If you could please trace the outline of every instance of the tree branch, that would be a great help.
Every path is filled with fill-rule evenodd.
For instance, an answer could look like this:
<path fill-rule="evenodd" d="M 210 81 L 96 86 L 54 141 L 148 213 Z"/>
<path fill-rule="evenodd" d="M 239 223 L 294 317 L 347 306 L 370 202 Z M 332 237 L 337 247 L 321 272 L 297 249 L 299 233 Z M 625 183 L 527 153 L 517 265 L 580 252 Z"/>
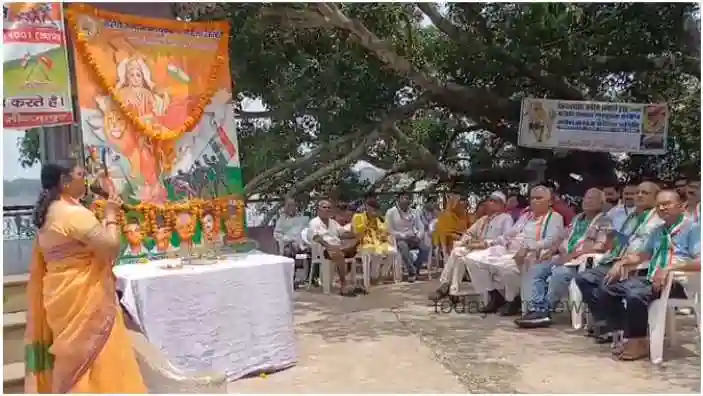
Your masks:
<path fill-rule="evenodd" d="M 303 157 L 296 159 L 291 159 L 285 162 L 283 162 L 261 173 L 248 182 L 245 186 L 244 191 L 244 195 L 247 196 L 251 195 L 263 182 L 274 177 L 279 173 L 283 171 L 304 166 L 304 165 L 313 161 L 317 155 L 324 151 L 332 150 L 334 148 L 352 141 L 364 135 L 361 131 L 359 131 L 347 135 L 326 144 L 320 146 L 312 150 Z"/>
<path fill-rule="evenodd" d="M 265 111 L 239 111 L 236 113 L 236 117 L 238 117 L 242 119 L 252 119 L 271 118 L 275 113 L 276 112 L 269 110 Z"/>
<path fill-rule="evenodd" d="M 511 109 L 510 101 L 485 89 L 467 87 L 453 82 L 444 82 L 432 76 L 440 74 L 432 71 L 419 69 L 405 58 L 399 55 L 389 43 L 381 39 L 371 32 L 358 20 L 347 17 L 335 3 L 315 3 L 306 9 L 294 8 L 288 8 L 284 10 L 283 18 L 308 27 L 331 26 L 348 33 L 350 37 L 398 73 L 412 80 L 423 89 L 435 95 L 444 97 L 455 96 L 465 103 L 469 101 L 473 105 L 482 105 L 489 103 Z M 281 8 L 277 7 L 265 12 L 264 15 L 280 17 Z"/>
<path fill-rule="evenodd" d="M 628 72 L 662 70 L 669 68 L 680 67 L 683 72 L 696 77 L 700 79 L 701 75 L 700 68 L 701 59 L 693 56 L 671 54 L 653 57 L 645 55 L 611 56 L 596 56 L 591 59 L 604 70 L 602 71 L 614 72 Z"/>
<path fill-rule="evenodd" d="M 418 167 L 416 163 L 412 161 L 408 161 L 406 162 L 402 162 L 395 165 L 390 169 L 385 172 L 381 178 L 380 178 L 369 187 L 368 191 L 375 192 L 378 187 L 382 185 L 384 181 L 388 179 L 389 177 L 397 174 L 406 172 L 410 170 L 415 169 Z"/>
<path fill-rule="evenodd" d="M 320 179 L 344 167 L 348 166 L 353 162 L 359 159 L 365 152 L 367 147 L 379 137 L 379 133 L 375 130 L 364 139 L 359 145 L 346 155 L 338 159 L 333 161 L 304 178 L 304 179 L 293 186 L 286 195 L 288 197 L 293 197 L 302 191 L 304 191 L 314 185 Z"/>

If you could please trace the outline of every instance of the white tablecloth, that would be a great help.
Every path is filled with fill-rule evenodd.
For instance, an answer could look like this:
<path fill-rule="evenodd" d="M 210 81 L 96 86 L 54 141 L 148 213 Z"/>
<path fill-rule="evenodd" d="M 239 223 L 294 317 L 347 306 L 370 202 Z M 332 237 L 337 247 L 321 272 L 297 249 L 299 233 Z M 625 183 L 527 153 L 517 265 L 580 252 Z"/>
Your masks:
<path fill-rule="evenodd" d="M 162 269 L 152 264 L 133 264 L 114 267 L 118 290 L 123 291 L 122 304 L 139 325 L 150 342 L 157 346 L 174 365 L 186 370 L 213 370 L 225 373 L 230 381 L 261 370 L 279 370 L 293 365 L 297 361 L 293 320 L 293 293 L 292 286 L 294 263 L 290 258 L 259 253 L 232 255 L 216 264 L 203 266 L 187 266 L 181 269 Z"/>

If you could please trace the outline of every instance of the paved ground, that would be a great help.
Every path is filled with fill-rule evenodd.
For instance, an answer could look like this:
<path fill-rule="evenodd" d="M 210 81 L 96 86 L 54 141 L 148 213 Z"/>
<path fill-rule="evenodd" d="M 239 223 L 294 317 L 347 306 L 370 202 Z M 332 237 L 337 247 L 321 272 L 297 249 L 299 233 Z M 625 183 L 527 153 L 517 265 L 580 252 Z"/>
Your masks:
<path fill-rule="evenodd" d="M 472 314 L 436 313 L 425 297 L 437 284 L 424 282 L 411 285 L 405 284 L 373 288 L 371 295 L 349 299 L 312 292 L 297 292 L 295 315 L 298 337 L 299 363 L 295 367 L 269 376 L 244 379 L 230 385 L 230 393 L 614 393 L 695 393 L 701 386 L 699 338 L 692 318 L 679 317 L 682 345 L 667 352 L 665 363 L 658 367 L 648 362 L 621 362 L 613 360 L 607 347 L 594 345 L 588 338 L 569 330 L 566 316 L 563 324 L 549 329 L 518 331 L 510 319 Z"/>

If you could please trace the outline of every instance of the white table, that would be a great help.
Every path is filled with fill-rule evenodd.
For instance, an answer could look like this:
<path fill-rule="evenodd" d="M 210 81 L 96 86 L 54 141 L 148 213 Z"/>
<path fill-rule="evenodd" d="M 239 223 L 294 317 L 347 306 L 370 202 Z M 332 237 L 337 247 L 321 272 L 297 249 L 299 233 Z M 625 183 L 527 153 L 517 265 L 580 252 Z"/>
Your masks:
<path fill-rule="evenodd" d="M 229 382 L 255 372 L 283 369 L 294 365 L 297 360 L 293 319 L 293 292 L 292 287 L 294 261 L 289 258 L 259 253 L 232 255 L 214 265 L 188 266 L 178 269 L 163 269 L 150 263 L 122 265 L 114 268 L 118 290 L 123 291 L 122 304 L 139 326 L 151 343 L 158 347 L 173 364 L 185 370 L 213 370 L 226 373 Z"/>

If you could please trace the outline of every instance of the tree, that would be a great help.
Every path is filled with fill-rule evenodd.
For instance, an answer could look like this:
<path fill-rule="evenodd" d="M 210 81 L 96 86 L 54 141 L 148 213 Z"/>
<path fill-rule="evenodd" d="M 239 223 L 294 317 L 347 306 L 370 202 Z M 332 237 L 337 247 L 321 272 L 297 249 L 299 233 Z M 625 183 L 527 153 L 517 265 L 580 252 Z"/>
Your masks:
<path fill-rule="evenodd" d="M 525 164 L 533 157 L 547 160 L 547 177 L 563 186 L 572 183 L 571 173 L 581 174 L 584 180 L 576 190 L 592 182 L 616 177 L 616 169 L 628 178 L 653 172 L 670 173 L 700 161 L 700 25 L 696 3 L 649 4 L 623 3 L 517 4 L 450 3 L 440 7 L 432 4 L 370 3 L 303 3 L 289 4 L 179 3 L 173 6 L 180 18 L 195 20 L 227 19 L 232 22 L 231 66 L 239 98 L 260 98 L 268 110 L 258 114 L 241 111 L 239 134 L 247 193 L 271 197 L 322 189 L 320 183 L 343 174 L 343 170 L 360 158 L 385 169 L 464 188 L 526 180 Z M 631 156 L 620 162 L 610 154 L 575 151 L 565 153 L 519 148 L 516 144 L 521 99 L 525 97 L 603 101 L 668 102 L 671 108 L 669 154 L 661 158 Z"/>
<path fill-rule="evenodd" d="M 301 157 L 289 151 L 290 160 L 266 172 L 266 179 L 287 189 L 308 171 L 299 172 L 304 165 L 326 163 L 338 156 L 332 147 L 340 147 L 345 153 L 389 169 L 420 172 L 425 177 L 454 182 L 518 180 L 525 175 L 520 171 L 528 158 L 539 157 L 548 160 L 547 176 L 563 185 L 569 183 L 571 173 L 579 173 L 588 181 L 614 178 L 618 166 L 627 176 L 655 171 L 668 172 L 699 159 L 700 83 L 699 25 L 696 4 L 478 4 L 450 3 L 441 9 L 431 4 L 358 4 L 312 3 L 305 4 L 199 5 L 179 9 L 197 19 L 228 19 L 232 21 L 232 58 L 240 92 L 263 99 L 270 109 L 272 124 L 279 126 L 295 118 L 313 117 L 316 131 L 306 135 L 306 144 L 319 149 L 320 156 Z M 656 102 L 667 101 L 673 109 L 670 125 L 670 153 L 664 158 L 633 156 L 619 164 L 609 154 L 574 151 L 566 154 L 516 148 L 520 100 L 526 96 L 578 100 Z M 392 109 L 416 107 L 398 119 Z M 378 129 L 360 127 L 360 122 L 377 123 Z M 349 148 L 369 147 L 363 154 Z M 287 126 L 286 134 L 295 132 Z"/>

